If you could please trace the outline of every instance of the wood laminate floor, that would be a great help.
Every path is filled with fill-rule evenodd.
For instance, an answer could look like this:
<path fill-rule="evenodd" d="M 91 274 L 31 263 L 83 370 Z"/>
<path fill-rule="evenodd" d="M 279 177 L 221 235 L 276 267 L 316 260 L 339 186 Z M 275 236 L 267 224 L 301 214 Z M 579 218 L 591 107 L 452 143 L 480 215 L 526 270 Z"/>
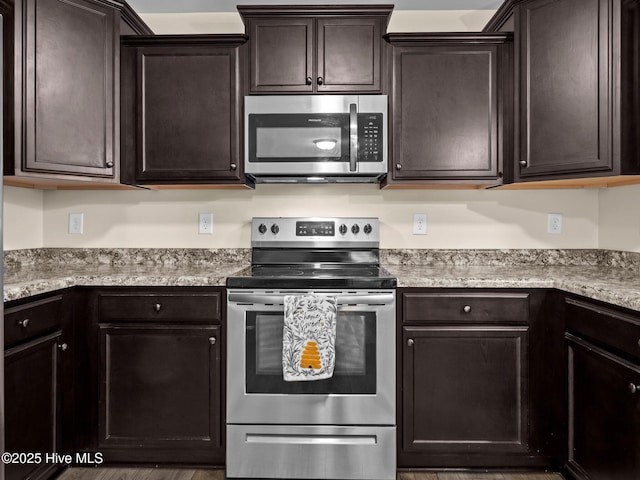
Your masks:
<path fill-rule="evenodd" d="M 71 468 L 59 475 L 58 480 L 221 480 L 225 479 L 224 470 L 163 469 L 141 468 L 136 469 L 130 468 Z M 562 476 L 555 473 L 479 473 L 437 472 L 398 472 L 396 480 L 563 480 Z"/>

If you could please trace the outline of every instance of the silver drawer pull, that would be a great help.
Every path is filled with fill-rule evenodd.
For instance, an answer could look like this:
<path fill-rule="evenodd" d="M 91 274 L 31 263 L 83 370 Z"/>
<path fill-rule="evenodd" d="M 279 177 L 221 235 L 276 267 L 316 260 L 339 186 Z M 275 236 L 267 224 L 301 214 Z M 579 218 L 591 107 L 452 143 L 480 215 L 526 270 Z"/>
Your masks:
<path fill-rule="evenodd" d="M 412 347 L 414 344 L 414 340 L 412 339 L 408 339 L 407 341 L 407 345 L 410 347 Z"/>
<path fill-rule="evenodd" d="M 63 344 L 58 344 L 58 348 L 62 351 L 64 352 L 65 351 L 68 349 L 68 345 L 65 343 L 61 343 Z"/>
<path fill-rule="evenodd" d="M 18 325 L 26 329 L 30 322 L 30 319 L 26 318 L 18 322 Z"/>
<path fill-rule="evenodd" d="M 209 342 L 211 345 L 215 345 L 217 340 L 216 339 L 215 337 L 209 337 Z"/>
<path fill-rule="evenodd" d="M 640 385 L 635 385 L 634 383 L 630 383 L 628 387 L 630 392 L 633 394 L 638 393 L 640 392 Z"/>
<path fill-rule="evenodd" d="M 160 311 L 162 307 L 163 306 L 159 303 L 157 303 L 154 305 L 154 309 L 156 312 L 160 312 Z"/>
<path fill-rule="evenodd" d="M 465 313 L 470 313 L 471 311 L 471 306 L 467 305 L 463 307 L 464 314 Z"/>

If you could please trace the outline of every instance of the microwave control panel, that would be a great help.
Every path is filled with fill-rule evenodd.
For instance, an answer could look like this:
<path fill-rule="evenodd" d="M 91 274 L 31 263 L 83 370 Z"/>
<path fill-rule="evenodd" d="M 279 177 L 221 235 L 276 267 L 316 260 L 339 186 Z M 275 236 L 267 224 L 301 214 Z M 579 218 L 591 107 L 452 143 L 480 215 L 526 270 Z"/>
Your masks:
<path fill-rule="evenodd" d="M 358 160 L 362 162 L 379 162 L 383 160 L 382 151 L 383 153 L 383 117 L 382 113 L 358 113 Z"/>

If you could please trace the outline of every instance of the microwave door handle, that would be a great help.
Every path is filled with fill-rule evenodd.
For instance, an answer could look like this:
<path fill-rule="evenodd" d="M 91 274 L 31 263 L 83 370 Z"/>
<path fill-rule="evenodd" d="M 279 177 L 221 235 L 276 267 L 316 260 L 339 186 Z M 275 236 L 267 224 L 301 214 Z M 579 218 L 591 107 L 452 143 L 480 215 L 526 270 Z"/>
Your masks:
<path fill-rule="evenodd" d="M 350 166 L 349 170 L 352 172 L 357 172 L 358 144 L 358 124 L 357 105 L 352 103 L 349 107 L 350 113 Z"/>

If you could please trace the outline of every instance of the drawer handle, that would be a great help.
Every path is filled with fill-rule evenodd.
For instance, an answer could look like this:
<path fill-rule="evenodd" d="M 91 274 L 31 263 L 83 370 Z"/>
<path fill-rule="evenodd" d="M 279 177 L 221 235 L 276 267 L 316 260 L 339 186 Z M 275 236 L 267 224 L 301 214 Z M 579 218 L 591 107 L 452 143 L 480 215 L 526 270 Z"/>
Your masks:
<path fill-rule="evenodd" d="M 630 392 L 633 394 L 638 393 L 640 392 L 640 385 L 635 385 L 634 383 L 630 383 L 628 387 Z"/>
<path fill-rule="evenodd" d="M 216 339 L 215 337 L 209 337 L 209 342 L 211 345 L 215 345 L 217 340 Z"/>
<path fill-rule="evenodd" d="M 65 343 L 61 343 L 63 344 L 58 344 L 58 348 L 62 351 L 64 352 L 65 351 L 68 349 L 68 345 Z"/>
<path fill-rule="evenodd" d="M 27 328 L 30 322 L 30 319 L 26 318 L 18 322 L 18 325 L 24 328 Z"/>
<path fill-rule="evenodd" d="M 464 314 L 465 313 L 470 313 L 471 311 L 471 306 L 467 305 L 463 307 Z"/>
<path fill-rule="evenodd" d="M 412 347 L 414 344 L 414 340 L 412 339 L 408 339 L 407 341 L 407 345 L 410 347 Z"/>
<path fill-rule="evenodd" d="M 163 306 L 159 303 L 156 303 L 154 306 L 155 313 L 156 312 L 160 312 L 160 311 L 162 307 Z"/>

